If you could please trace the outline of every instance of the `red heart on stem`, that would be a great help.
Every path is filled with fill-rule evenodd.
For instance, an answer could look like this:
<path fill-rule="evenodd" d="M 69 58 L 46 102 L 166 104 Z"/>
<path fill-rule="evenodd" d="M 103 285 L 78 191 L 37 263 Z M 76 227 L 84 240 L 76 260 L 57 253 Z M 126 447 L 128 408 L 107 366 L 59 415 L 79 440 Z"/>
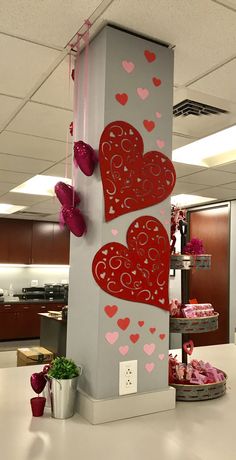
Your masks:
<path fill-rule="evenodd" d="M 130 323 L 130 319 L 127 317 L 122 319 L 118 319 L 117 324 L 122 330 L 126 330 Z"/>
<path fill-rule="evenodd" d="M 125 93 L 117 93 L 115 96 L 116 100 L 122 105 L 126 105 L 126 104 L 128 100 L 128 95 Z"/>
<path fill-rule="evenodd" d="M 33 373 L 31 376 L 30 380 L 32 388 L 37 394 L 39 394 L 43 391 L 45 387 L 47 382 L 45 376 L 46 375 L 42 372 L 38 372 L 40 373 Z"/>
<path fill-rule="evenodd" d="M 190 341 L 184 343 L 183 345 L 183 349 L 188 355 L 192 355 L 194 347 L 194 344 L 192 340 L 188 340 Z"/>
<path fill-rule="evenodd" d="M 157 151 L 151 151 L 143 155 L 144 149 L 142 137 L 136 129 L 131 125 L 123 121 L 111 122 L 105 129 L 101 137 L 99 149 L 99 161 L 103 186 L 105 205 L 105 220 L 109 221 L 123 214 L 148 207 L 161 202 L 169 196 L 175 184 L 176 176 L 172 162 L 162 153 Z"/>
<path fill-rule="evenodd" d="M 118 307 L 115 305 L 108 305 L 104 307 L 104 310 L 108 317 L 111 318 L 115 315 L 118 310 Z"/>
<path fill-rule="evenodd" d="M 158 219 L 151 216 L 141 216 L 132 222 L 128 229 L 126 238 L 128 247 L 116 242 L 109 243 L 103 246 L 95 255 L 92 266 L 93 276 L 100 287 L 106 292 L 121 299 L 153 305 L 165 310 L 169 310 L 168 292 L 169 270 L 169 239 L 166 230 Z"/>

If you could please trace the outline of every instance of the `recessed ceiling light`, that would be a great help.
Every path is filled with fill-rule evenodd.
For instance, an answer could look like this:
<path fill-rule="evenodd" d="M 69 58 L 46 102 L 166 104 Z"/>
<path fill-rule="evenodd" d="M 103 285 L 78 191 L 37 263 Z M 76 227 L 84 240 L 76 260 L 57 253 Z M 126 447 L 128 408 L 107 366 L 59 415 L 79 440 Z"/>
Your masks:
<path fill-rule="evenodd" d="M 188 206 L 205 203 L 210 201 L 214 201 L 217 199 L 215 198 L 205 197 L 201 196 L 184 194 L 178 194 L 180 195 L 175 195 L 171 197 L 171 204 L 173 204 L 180 207 Z"/>
<path fill-rule="evenodd" d="M 26 181 L 20 185 L 9 191 L 11 192 L 22 193 L 37 195 L 44 195 L 53 196 L 55 195 L 54 190 L 54 188 L 57 182 L 61 181 L 66 183 L 70 185 L 71 183 L 71 179 L 61 177 L 42 175 L 37 175 Z"/>
<path fill-rule="evenodd" d="M 209 167 L 231 162 L 236 160 L 236 125 L 196 141 L 174 150 L 173 152 L 172 159 L 177 162 L 202 166 Z"/>
<path fill-rule="evenodd" d="M 26 208 L 26 206 L 14 205 L 10 204 L 0 203 L 0 214 L 12 214 L 16 212 Z"/>

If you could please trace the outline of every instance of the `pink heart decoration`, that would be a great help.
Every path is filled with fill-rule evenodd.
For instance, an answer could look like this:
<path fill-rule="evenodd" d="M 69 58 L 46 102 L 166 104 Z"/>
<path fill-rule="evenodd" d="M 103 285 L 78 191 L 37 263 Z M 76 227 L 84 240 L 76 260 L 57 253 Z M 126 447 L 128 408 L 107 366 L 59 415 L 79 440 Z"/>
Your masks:
<path fill-rule="evenodd" d="M 105 245 L 96 253 L 92 264 L 92 268 L 94 279 L 103 290 L 113 296 L 126 300 L 149 304 L 169 311 L 170 307 L 168 297 L 169 265 L 169 238 L 166 231 L 161 222 L 151 216 L 141 216 L 132 222 L 128 229 L 126 238 L 128 247 L 116 242 L 112 242 Z"/>
<path fill-rule="evenodd" d="M 117 121 L 109 124 L 104 130 L 100 140 L 99 153 L 99 161 L 102 179 L 105 204 L 105 218 L 107 222 L 123 214 L 148 207 L 161 202 L 167 198 L 171 193 L 175 184 L 176 176 L 172 162 L 162 153 L 157 151 L 151 151 L 144 154 L 143 140 L 139 132 L 131 125 L 125 122 Z"/>
<path fill-rule="evenodd" d="M 129 346 L 127 345 L 125 346 L 120 346 L 119 349 L 120 354 L 124 356 L 128 353 L 129 349 Z"/>
<path fill-rule="evenodd" d="M 78 205 L 80 202 L 80 198 L 78 194 L 72 186 L 61 181 L 56 184 L 54 189 L 56 195 L 62 206 L 66 207 L 66 208 Z"/>
<path fill-rule="evenodd" d="M 148 373 L 151 373 L 153 370 L 155 366 L 155 365 L 152 361 L 151 363 L 147 363 L 145 364 L 145 368 Z"/>
<path fill-rule="evenodd" d="M 118 233 L 118 230 L 116 229 L 112 229 L 111 232 L 115 237 Z"/>
<path fill-rule="evenodd" d="M 80 168 L 83 173 L 87 176 L 91 176 L 93 174 L 95 167 L 96 161 L 96 157 L 94 149 L 88 144 L 83 142 L 84 141 L 76 141 L 78 142 L 74 142 L 74 162 L 75 166 Z"/>
<path fill-rule="evenodd" d="M 119 333 L 115 331 L 116 332 L 109 332 L 105 334 L 105 338 L 109 344 L 113 345 L 117 340 L 119 336 Z"/>
<path fill-rule="evenodd" d="M 159 354 L 158 357 L 161 361 L 164 360 L 165 355 L 163 354 Z"/>
<path fill-rule="evenodd" d="M 127 73 L 131 73 L 134 70 L 135 66 L 133 62 L 131 61 L 123 60 L 122 62 L 122 66 Z"/>
<path fill-rule="evenodd" d="M 33 390 L 38 394 L 39 394 L 43 391 L 45 387 L 47 382 L 45 376 L 44 372 L 40 372 L 38 373 L 34 373 L 31 375 L 30 382 Z"/>
<path fill-rule="evenodd" d="M 160 139 L 158 139 L 157 138 L 156 143 L 159 148 L 163 148 L 165 145 L 165 141 Z"/>
<path fill-rule="evenodd" d="M 184 343 L 183 345 L 183 349 L 188 355 L 192 355 L 194 347 L 194 344 L 192 340 L 188 340 L 190 341 Z"/>
<path fill-rule="evenodd" d="M 156 347 L 154 343 L 150 343 L 152 344 L 145 344 L 143 348 L 144 352 L 148 355 L 150 355 L 148 356 L 152 355 L 155 350 Z"/>
<path fill-rule="evenodd" d="M 78 208 L 70 207 L 68 208 L 62 208 L 61 212 L 64 220 L 66 224 L 69 229 L 75 236 L 80 237 L 86 232 L 86 225 L 83 216 L 80 212 Z"/>
<path fill-rule="evenodd" d="M 115 305 L 108 305 L 104 307 L 104 310 L 108 317 L 111 318 L 117 313 L 118 309 L 119 308 Z"/>
<path fill-rule="evenodd" d="M 143 88 L 139 87 L 138 89 L 137 87 L 137 93 L 139 97 L 143 100 L 145 100 L 149 95 L 149 90 L 147 88 Z"/>
<path fill-rule="evenodd" d="M 160 119 L 162 116 L 163 115 L 159 112 L 156 112 L 155 116 L 156 114 L 156 118 Z"/>

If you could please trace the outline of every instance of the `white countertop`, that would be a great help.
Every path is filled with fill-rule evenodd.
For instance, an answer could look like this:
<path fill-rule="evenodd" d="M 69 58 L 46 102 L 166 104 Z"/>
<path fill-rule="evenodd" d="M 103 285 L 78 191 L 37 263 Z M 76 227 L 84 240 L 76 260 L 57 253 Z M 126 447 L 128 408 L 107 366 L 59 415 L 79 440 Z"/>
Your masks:
<path fill-rule="evenodd" d="M 35 396 L 30 386 L 29 379 L 32 373 L 40 370 L 41 366 L 32 366 L 16 368 L 0 369 L 0 447 L 2 460 L 135 460 L 236 460 L 235 430 L 236 412 L 236 346 L 232 344 L 195 348 L 192 356 L 209 362 L 228 373 L 227 393 L 224 397 L 215 400 L 199 402 L 178 402 L 175 410 L 95 426 L 91 425 L 77 414 L 73 418 L 65 420 L 52 419 L 48 408 L 43 417 L 37 418 L 32 417 L 29 398 Z"/>

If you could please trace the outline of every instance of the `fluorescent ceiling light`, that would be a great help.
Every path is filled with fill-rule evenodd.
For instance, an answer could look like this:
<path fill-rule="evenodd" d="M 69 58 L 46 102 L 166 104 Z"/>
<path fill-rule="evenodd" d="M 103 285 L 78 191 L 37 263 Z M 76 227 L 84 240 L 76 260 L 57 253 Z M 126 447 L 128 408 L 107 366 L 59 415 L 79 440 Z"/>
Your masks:
<path fill-rule="evenodd" d="M 20 185 L 11 190 L 11 192 L 22 193 L 37 195 L 44 195 L 53 196 L 55 195 L 54 190 L 54 188 L 57 182 L 61 181 L 66 183 L 70 185 L 71 183 L 71 179 L 61 177 L 42 175 L 37 175 L 26 181 Z"/>
<path fill-rule="evenodd" d="M 173 151 L 172 159 L 177 162 L 196 165 L 208 167 L 227 163 L 236 160 L 236 126 L 228 128 L 179 148 Z"/>
<path fill-rule="evenodd" d="M 14 205 L 10 204 L 0 203 L 0 214 L 12 214 L 18 211 L 26 208 L 26 206 Z"/>
<path fill-rule="evenodd" d="M 192 205 L 205 203 L 210 201 L 214 201 L 217 199 L 215 198 L 205 197 L 201 196 L 184 194 L 178 194 L 180 195 L 175 195 L 171 197 L 171 204 L 173 204 L 179 207 L 191 206 Z"/>

